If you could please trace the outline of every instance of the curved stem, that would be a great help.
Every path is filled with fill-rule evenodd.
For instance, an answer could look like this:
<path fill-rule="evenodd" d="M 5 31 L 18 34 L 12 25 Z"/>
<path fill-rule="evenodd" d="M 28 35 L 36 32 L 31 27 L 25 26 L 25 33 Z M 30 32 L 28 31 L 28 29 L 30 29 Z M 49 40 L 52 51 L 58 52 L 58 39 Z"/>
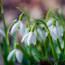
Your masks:
<path fill-rule="evenodd" d="M 61 44 L 59 40 L 60 39 L 57 39 L 57 43 L 60 50 L 63 56 L 63 50 L 62 52 Z"/>
<path fill-rule="evenodd" d="M 63 35 L 64 41 L 64 56 L 65 54 L 65 30 Z"/>
<path fill-rule="evenodd" d="M 4 8 L 1 0 L 0 0 L 1 12 L 2 17 L 2 21 L 4 28 L 5 34 L 7 34 L 7 29 L 5 21 L 4 12 Z"/>
<path fill-rule="evenodd" d="M 6 37 L 5 36 L 6 42 L 6 43 L 8 46 L 8 51 L 9 49 L 9 45 L 8 36 L 8 32 L 7 27 L 5 21 L 4 12 L 4 8 L 1 0 L 0 0 L 1 8 L 1 9 L 2 21 L 4 28 L 5 33 Z"/>

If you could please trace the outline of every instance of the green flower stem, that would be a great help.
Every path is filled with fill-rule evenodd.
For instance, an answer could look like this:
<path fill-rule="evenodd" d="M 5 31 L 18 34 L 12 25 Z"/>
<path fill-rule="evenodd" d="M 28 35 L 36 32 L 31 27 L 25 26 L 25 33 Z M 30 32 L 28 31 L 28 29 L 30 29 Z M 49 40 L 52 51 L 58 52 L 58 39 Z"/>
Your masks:
<path fill-rule="evenodd" d="M 8 52 L 8 46 L 6 44 L 6 40 L 7 39 L 3 38 L 3 41 L 4 45 L 3 43 L 4 50 L 4 54 L 1 56 L 3 56 L 3 60 L 5 65 L 12 65 L 10 64 L 14 65 L 13 62 L 12 60 L 12 62 L 8 62 L 7 60 Z"/>
<path fill-rule="evenodd" d="M 7 45 L 8 45 L 8 51 L 10 47 L 9 45 L 8 36 L 8 34 L 7 27 L 5 21 L 4 12 L 4 8 L 1 0 L 0 1 L 1 9 L 2 21 L 4 28 L 5 33 L 6 37 L 5 37 Z"/>
<path fill-rule="evenodd" d="M 4 12 L 4 8 L 1 0 L 0 1 L 1 11 L 2 21 L 4 29 L 5 35 L 6 35 L 5 38 L 3 38 L 4 52 L 3 58 L 5 65 L 9 65 L 11 64 L 7 61 L 7 57 L 10 49 L 8 36 L 8 32 L 7 27 L 5 21 Z"/>
<path fill-rule="evenodd" d="M 50 45 L 52 50 L 52 53 L 55 59 L 56 62 L 58 59 L 58 55 L 57 57 L 56 51 L 54 45 L 52 38 L 50 34 L 50 32 L 47 25 L 46 24 L 43 20 L 37 20 L 37 21 L 42 23 L 43 24 L 44 24 L 46 32 L 47 30 L 49 41 L 50 41 Z"/>
<path fill-rule="evenodd" d="M 56 52 L 54 45 L 52 38 L 50 34 L 48 34 L 48 39 L 49 37 L 50 44 L 52 51 L 53 55 L 55 59 L 56 62 L 58 59 Z"/>
<path fill-rule="evenodd" d="M 18 10 L 22 12 L 22 15 L 23 13 L 26 18 L 26 22 L 29 23 L 30 21 L 30 17 L 28 13 L 29 12 L 27 12 L 21 8 L 17 7 Z M 18 19 L 21 20 L 21 18 Z"/>
<path fill-rule="evenodd" d="M 43 59 L 44 59 L 45 54 L 44 51 L 43 47 L 44 49 L 44 47 L 40 41 L 38 41 L 39 43 L 40 48 L 41 46 L 40 51 L 41 54 Z"/>
<path fill-rule="evenodd" d="M 39 52 L 41 54 L 42 58 L 40 59 L 45 60 L 46 58 L 44 56 L 44 51 L 41 47 L 42 44 L 41 44 L 39 40 L 37 40 L 37 45 L 35 47 Z M 39 49 L 40 47 L 40 51 Z"/>
<path fill-rule="evenodd" d="M 33 32 L 34 30 L 34 26 L 35 28 L 34 24 L 31 28 L 30 32 Z"/>
<path fill-rule="evenodd" d="M 63 35 L 64 37 L 63 36 L 64 39 L 64 57 L 65 55 L 65 30 Z"/>
<path fill-rule="evenodd" d="M 1 0 L 0 0 L 1 12 L 2 17 L 2 21 L 4 28 L 5 34 L 7 34 L 7 28 L 5 22 L 4 14 L 4 10 L 3 5 Z"/>
<path fill-rule="evenodd" d="M 47 51 L 48 53 L 47 49 L 48 51 L 47 45 L 48 47 L 48 41 L 49 43 L 48 38 L 48 36 L 44 42 L 45 52 L 47 58 L 48 56 L 48 55 Z"/>
<path fill-rule="evenodd" d="M 19 16 L 19 21 L 22 21 L 24 12 L 22 12 Z"/>
<path fill-rule="evenodd" d="M 60 39 L 57 39 L 57 43 L 60 50 L 63 55 L 63 52 L 60 44 L 61 44 L 59 40 Z"/>

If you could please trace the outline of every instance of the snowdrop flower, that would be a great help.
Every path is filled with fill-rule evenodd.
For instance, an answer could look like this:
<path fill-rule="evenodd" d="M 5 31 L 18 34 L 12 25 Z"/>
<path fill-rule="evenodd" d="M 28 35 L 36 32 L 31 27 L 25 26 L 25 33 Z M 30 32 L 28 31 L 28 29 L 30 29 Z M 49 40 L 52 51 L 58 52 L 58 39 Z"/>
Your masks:
<path fill-rule="evenodd" d="M 53 39 L 56 40 L 57 38 L 61 38 L 63 35 L 63 30 L 62 26 L 58 26 L 56 23 L 56 26 L 53 26 L 53 25 L 49 27 L 50 32 Z"/>
<path fill-rule="evenodd" d="M 26 34 L 25 34 L 22 39 L 22 43 L 23 42 L 28 45 L 32 44 L 35 45 L 36 43 L 36 34 L 35 36 L 34 32 L 30 32 Z"/>
<path fill-rule="evenodd" d="M 56 40 L 57 38 L 61 38 L 63 35 L 63 29 L 61 25 L 60 27 L 57 21 L 55 22 L 56 24 L 56 26 L 53 26 L 54 19 L 52 17 L 47 23 L 47 25 L 50 31 L 50 33 L 53 39 Z"/>
<path fill-rule="evenodd" d="M 18 49 L 13 49 L 15 50 L 11 51 L 7 58 L 8 61 L 10 61 L 10 60 L 14 54 L 15 56 L 16 54 L 16 58 L 19 63 L 21 63 L 23 58 L 23 56 L 22 52 Z"/>
<path fill-rule="evenodd" d="M 25 28 L 22 22 L 18 21 L 18 22 L 14 24 L 11 30 L 11 34 L 15 33 L 17 30 L 23 37 L 25 30 Z"/>
<path fill-rule="evenodd" d="M 49 27 L 50 33 L 53 39 L 56 40 L 58 37 L 56 27 L 54 27 L 53 25 Z"/>
<path fill-rule="evenodd" d="M 61 25 L 60 27 L 57 21 L 56 23 L 56 27 L 58 34 L 59 37 L 63 36 L 63 27 Z"/>
<path fill-rule="evenodd" d="M 0 30 L 0 34 L 5 37 L 5 33 L 1 28 Z"/>
<path fill-rule="evenodd" d="M 52 25 L 54 21 L 54 19 L 52 18 L 47 21 L 47 25 L 48 27 Z M 44 28 L 44 24 L 40 24 L 40 27 L 43 28 Z"/>

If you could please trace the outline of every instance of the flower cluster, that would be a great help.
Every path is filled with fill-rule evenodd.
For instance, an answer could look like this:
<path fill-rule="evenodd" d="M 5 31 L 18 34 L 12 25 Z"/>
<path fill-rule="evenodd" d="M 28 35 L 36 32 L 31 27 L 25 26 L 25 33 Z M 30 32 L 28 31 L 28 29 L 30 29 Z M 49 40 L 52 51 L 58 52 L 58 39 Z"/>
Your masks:
<path fill-rule="evenodd" d="M 2 41 L 4 41 L 0 43 L 3 43 L 1 48 L 1 51 L 3 48 L 4 52 L 3 50 L 3 56 L 5 64 L 5 65 L 9 65 L 13 64 L 14 65 L 16 63 L 16 59 L 20 64 L 25 65 L 41 65 L 41 62 L 48 61 L 50 61 L 48 62 L 53 65 L 54 65 L 54 63 L 55 61 L 55 65 L 57 61 L 57 64 L 59 60 L 62 60 L 64 63 L 65 58 L 64 60 L 65 54 L 65 32 L 64 27 L 65 29 L 65 22 L 64 24 L 65 19 L 64 18 L 61 14 L 55 15 L 56 14 L 51 12 L 51 11 L 47 13 L 47 17 L 43 19 L 36 19 L 38 18 L 31 20 L 30 18 L 26 13 L 26 12 L 22 10 L 22 12 L 23 14 L 20 15 L 18 20 L 16 19 L 15 23 L 11 25 L 9 25 L 11 26 L 7 28 L 7 27 L 4 20 L 3 21 L 4 26 L 4 30 L 0 29 L 0 35 L 4 36 L 2 37 Z M 24 18 L 26 22 L 26 24 L 23 23 L 23 17 L 22 15 L 24 14 L 25 17 Z M 52 63 L 49 62 L 54 62 Z M 3 17 L 2 19 L 4 19 Z"/>

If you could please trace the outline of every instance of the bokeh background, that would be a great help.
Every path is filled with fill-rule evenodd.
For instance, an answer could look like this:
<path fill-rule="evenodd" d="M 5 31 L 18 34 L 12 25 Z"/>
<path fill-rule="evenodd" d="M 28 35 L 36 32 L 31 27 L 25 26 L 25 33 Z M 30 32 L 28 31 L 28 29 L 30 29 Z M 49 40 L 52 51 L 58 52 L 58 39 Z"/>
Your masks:
<path fill-rule="evenodd" d="M 45 16 L 45 15 L 49 9 L 54 8 L 61 8 L 63 12 L 63 13 L 65 17 L 65 0 L 2 0 L 4 6 L 5 14 L 5 20 L 7 25 L 8 27 L 8 25 L 13 19 L 17 18 L 20 13 L 19 9 L 18 11 L 16 7 L 19 7 L 25 10 L 29 13 L 31 17 L 38 18 L 44 18 Z M 1 9 L 0 11 L 0 28 L 4 28 L 3 27 L 1 20 Z M 0 55 L 0 65 L 3 65 L 2 58 Z"/>
<path fill-rule="evenodd" d="M 63 13 L 65 16 L 65 0 L 2 0 L 4 6 L 5 12 L 5 20 L 7 25 L 15 18 L 20 14 L 19 9 L 18 11 L 16 7 L 19 7 L 28 11 L 32 17 L 39 18 L 44 17 L 47 11 L 52 8 L 62 8 Z M 0 16 L 0 27 L 2 27 L 1 22 L 1 13 Z"/>

